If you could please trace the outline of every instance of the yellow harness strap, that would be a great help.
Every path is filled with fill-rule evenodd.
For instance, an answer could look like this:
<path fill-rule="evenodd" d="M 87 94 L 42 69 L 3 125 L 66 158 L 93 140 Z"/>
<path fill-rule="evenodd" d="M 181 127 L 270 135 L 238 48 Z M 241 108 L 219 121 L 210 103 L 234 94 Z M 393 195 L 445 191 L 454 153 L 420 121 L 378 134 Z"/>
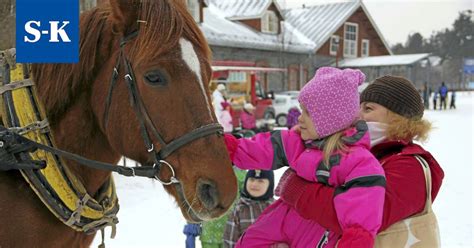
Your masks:
<path fill-rule="evenodd" d="M 63 160 L 57 156 L 41 150 L 29 153 L 32 160 L 45 160 L 48 166 L 40 170 L 20 170 L 22 175 L 41 200 L 51 212 L 65 224 L 77 231 L 91 233 L 111 225 L 115 234 L 115 224 L 119 222 L 116 216 L 119 209 L 114 183 L 111 176 L 94 199 L 87 192 L 84 186 L 70 170 Z M 36 94 L 36 88 L 29 77 L 27 65 L 16 64 L 16 68 L 9 71 L 9 81 L 5 74 L 1 83 L 0 112 L 4 126 L 16 131 L 24 137 L 45 145 L 55 147 L 53 136 L 48 127 L 45 111 Z M 9 68 L 8 63 L 4 68 Z"/>

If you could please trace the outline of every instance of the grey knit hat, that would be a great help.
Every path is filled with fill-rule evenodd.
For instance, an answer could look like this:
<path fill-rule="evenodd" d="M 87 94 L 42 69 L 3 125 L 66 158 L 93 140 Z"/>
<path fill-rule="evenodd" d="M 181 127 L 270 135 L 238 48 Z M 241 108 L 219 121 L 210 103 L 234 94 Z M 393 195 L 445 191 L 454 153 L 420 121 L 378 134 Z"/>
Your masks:
<path fill-rule="evenodd" d="M 412 83 L 408 80 L 402 77 L 388 75 L 375 79 L 362 93 L 360 97 L 360 102 L 372 102 L 377 103 L 398 114 L 407 118 L 417 120 L 423 118 L 424 108 L 422 98 Z"/>

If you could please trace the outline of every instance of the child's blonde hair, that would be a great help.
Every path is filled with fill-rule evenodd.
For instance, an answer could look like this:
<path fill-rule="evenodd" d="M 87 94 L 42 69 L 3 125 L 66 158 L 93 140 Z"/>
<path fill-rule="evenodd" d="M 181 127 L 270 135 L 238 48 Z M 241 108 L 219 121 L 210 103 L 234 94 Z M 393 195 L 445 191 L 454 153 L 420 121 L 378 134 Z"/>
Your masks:
<path fill-rule="evenodd" d="M 388 110 L 387 114 L 389 122 L 387 123 L 388 125 L 386 132 L 386 138 L 389 140 L 398 140 L 409 141 L 416 140 L 421 142 L 425 142 L 428 138 L 429 133 L 432 129 L 432 123 L 424 119 L 413 119 L 407 118 Z"/>
<path fill-rule="evenodd" d="M 345 152 L 347 151 L 347 147 L 342 139 L 344 136 L 344 131 L 339 131 L 325 138 L 325 141 L 323 149 L 323 159 L 324 163 L 328 168 L 329 170 L 329 161 L 331 156 L 334 152 L 339 151 Z"/>

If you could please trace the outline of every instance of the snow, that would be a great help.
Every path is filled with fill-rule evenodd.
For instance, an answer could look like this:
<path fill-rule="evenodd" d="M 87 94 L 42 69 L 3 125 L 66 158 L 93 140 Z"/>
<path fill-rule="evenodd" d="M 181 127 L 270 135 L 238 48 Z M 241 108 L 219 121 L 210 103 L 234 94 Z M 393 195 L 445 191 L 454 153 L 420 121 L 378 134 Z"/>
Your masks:
<path fill-rule="evenodd" d="M 275 34 L 263 33 L 249 27 L 241 22 L 228 20 L 220 9 L 211 4 L 209 7 L 204 9 L 204 22 L 200 26 L 210 45 L 229 47 L 233 47 L 279 51 L 281 50 L 298 53 L 309 53 L 314 50 L 315 44 L 307 38 L 297 30 L 286 24 L 284 26 L 285 30 L 286 31 L 279 35 Z"/>
<path fill-rule="evenodd" d="M 404 65 L 410 65 L 414 63 L 429 57 L 431 55 L 428 53 L 422 53 L 418 54 L 394 55 L 378 56 L 362 57 L 350 59 L 345 59 L 339 62 L 339 67 L 354 67 L 358 68 L 363 67 L 385 66 Z"/>
<path fill-rule="evenodd" d="M 221 0 L 215 1 L 211 1 L 211 4 L 217 6 L 223 13 L 227 18 L 247 18 L 245 17 L 257 18 L 261 17 L 266 9 L 267 9 L 272 2 L 271 0 L 256 1 L 252 0 L 229 1 L 225 0 Z"/>
<path fill-rule="evenodd" d="M 474 231 L 472 223 L 474 222 L 472 211 L 473 203 L 473 182 L 474 148 L 473 144 L 474 138 L 474 92 L 472 93 L 457 93 L 457 110 L 438 111 L 430 110 L 425 112 L 425 116 L 432 121 L 435 127 L 429 141 L 424 145 L 436 158 L 445 171 L 445 178 L 438 196 L 433 206 L 440 226 L 442 247 L 452 248 L 473 247 L 473 237 Z M 117 226 L 117 236 L 113 239 L 107 238 L 111 229 L 107 229 L 106 240 L 106 247 L 110 248 L 133 247 L 143 248 L 150 247 L 171 248 L 184 247 L 185 236 L 181 233 L 185 222 L 173 199 L 165 192 L 160 184 L 151 180 L 140 178 L 127 178 L 120 176 L 116 176 L 117 191 L 120 201 L 121 210 L 118 215 L 120 222 Z M 100 235 L 97 235 L 92 246 L 96 248 L 100 241 Z M 280 177 L 284 170 L 280 169 L 276 173 L 276 179 Z M 197 243 L 200 248 L 198 239 Z"/>
<path fill-rule="evenodd" d="M 361 6 L 361 2 L 357 1 L 348 1 L 344 2 L 335 2 L 320 4 L 303 8 L 296 8 L 285 10 L 285 21 L 289 23 L 315 43 L 318 48 L 328 40 L 330 35 L 334 33 L 349 17 L 354 11 Z"/>

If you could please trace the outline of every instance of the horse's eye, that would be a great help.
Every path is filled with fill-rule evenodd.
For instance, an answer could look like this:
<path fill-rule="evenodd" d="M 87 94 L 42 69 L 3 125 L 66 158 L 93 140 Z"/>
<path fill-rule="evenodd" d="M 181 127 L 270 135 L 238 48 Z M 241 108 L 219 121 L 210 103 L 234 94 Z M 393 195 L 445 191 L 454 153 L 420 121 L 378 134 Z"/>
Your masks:
<path fill-rule="evenodd" d="M 164 86 L 168 83 L 167 82 L 165 75 L 161 71 L 155 70 L 156 71 L 152 71 L 145 74 L 144 77 L 147 83 L 151 84 L 152 85 L 157 85 Z"/>

